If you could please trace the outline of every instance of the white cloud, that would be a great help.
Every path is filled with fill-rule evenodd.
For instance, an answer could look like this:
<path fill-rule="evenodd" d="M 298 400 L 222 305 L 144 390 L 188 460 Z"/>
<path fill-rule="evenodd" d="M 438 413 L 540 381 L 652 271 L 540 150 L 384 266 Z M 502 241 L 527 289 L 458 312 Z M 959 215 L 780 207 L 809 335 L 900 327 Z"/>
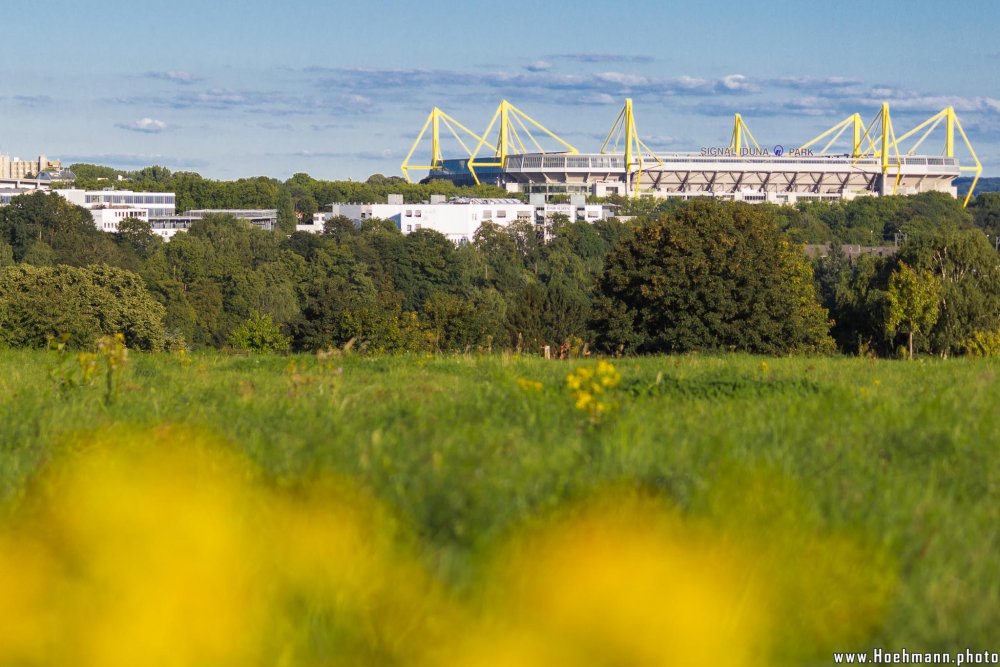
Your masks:
<path fill-rule="evenodd" d="M 546 61 L 542 60 L 538 60 L 523 66 L 526 71 L 533 72 L 543 72 L 548 70 L 552 68 L 552 64 Z"/>
<path fill-rule="evenodd" d="M 618 72 L 611 71 L 597 74 L 596 78 L 601 81 L 607 82 L 629 87 L 634 86 L 641 86 L 647 84 L 648 80 L 646 77 Z"/>
<path fill-rule="evenodd" d="M 127 130 L 144 133 L 159 133 L 167 128 L 167 124 L 160 120 L 146 117 L 141 119 L 127 123 L 117 123 L 116 127 Z"/>
<path fill-rule="evenodd" d="M 720 82 L 722 87 L 730 91 L 747 91 L 754 90 L 754 86 L 749 81 L 746 76 L 738 74 L 731 74 L 723 77 Z"/>
<path fill-rule="evenodd" d="M 154 79 L 164 80 L 184 84 L 189 84 L 197 82 L 202 79 L 189 72 L 183 71 L 155 71 L 146 73 L 146 77 Z"/>
<path fill-rule="evenodd" d="M 578 100 L 584 103 L 601 105 L 618 103 L 620 100 L 606 93 L 586 93 Z"/>

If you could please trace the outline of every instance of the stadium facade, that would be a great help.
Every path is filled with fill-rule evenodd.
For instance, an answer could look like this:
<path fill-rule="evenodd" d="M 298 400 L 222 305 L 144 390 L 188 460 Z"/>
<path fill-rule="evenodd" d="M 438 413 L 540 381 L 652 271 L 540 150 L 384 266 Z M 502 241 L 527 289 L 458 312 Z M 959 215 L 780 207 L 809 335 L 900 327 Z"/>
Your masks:
<path fill-rule="evenodd" d="M 484 183 L 499 185 L 511 192 L 535 194 L 689 198 L 706 196 L 739 201 L 784 203 L 938 191 L 956 196 L 955 178 L 972 172 L 977 180 L 983 169 L 952 107 L 947 108 L 899 136 L 894 130 L 888 104 L 884 104 L 868 124 L 855 113 L 810 141 L 797 146 L 760 146 L 739 113 L 735 115 L 729 146 L 706 147 L 695 153 L 656 153 L 643 142 L 636 131 L 631 99 L 627 100 L 599 152 L 582 153 L 510 103 L 502 101 L 483 135 L 476 134 L 437 108 L 431 112 L 401 168 L 409 180 L 411 171 L 427 170 L 426 179 L 446 179 L 461 185 Z M 444 157 L 441 142 L 451 134 L 466 155 L 459 157 Z M 431 159 L 422 165 L 410 162 L 428 134 L 431 140 Z M 931 137 L 944 134 L 940 151 L 928 151 Z M 955 148 L 964 145 L 968 159 L 960 163 Z M 543 150 L 542 141 L 557 145 L 554 151 Z"/>

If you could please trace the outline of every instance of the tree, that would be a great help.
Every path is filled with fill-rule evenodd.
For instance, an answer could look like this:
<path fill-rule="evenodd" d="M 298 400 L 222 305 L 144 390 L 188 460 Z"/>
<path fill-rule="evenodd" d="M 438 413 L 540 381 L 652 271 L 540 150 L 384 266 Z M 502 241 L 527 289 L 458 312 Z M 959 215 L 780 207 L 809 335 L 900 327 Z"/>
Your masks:
<path fill-rule="evenodd" d="M 145 260 L 162 242 L 162 238 L 152 232 L 151 224 L 147 221 L 132 217 L 120 221 L 115 237 L 120 244 L 131 249 L 139 259 Z"/>
<path fill-rule="evenodd" d="M 982 229 L 995 244 L 1000 232 L 1000 192 L 986 192 L 976 196 L 972 208 L 975 224 Z"/>
<path fill-rule="evenodd" d="M 9 244 L 1 240 L 0 241 L 0 268 L 11 266 L 15 264 L 13 249 Z"/>
<path fill-rule="evenodd" d="M 800 250 L 790 245 L 781 235 L 771 209 L 711 200 L 692 200 L 675 213 L 641 223 L 632 238 L 624 239 L 610 251 L 598 283 L 594 322 L 600 346 L 609 351 L 621 350 L 649 353 L 711 349 L 730 349 L 764 353 L 828 351 L 833 348 L 826 311 L 817 301 L 811 268 Z"/>
<path fill-rule="evenodd" d="M 284 233 L 288 235 L 295 233 L 296 230 L 297 218 L 294 204 L 291 196 L 286 188 L 282 188 L 278 197 L 277 204 L 278 228 Z"/>
<path fill-rule="evenodd" d="M 940 285 L 933 275 L 927 272 L 918 273 L 906 264 L 901 262 L 890 278 L 887 296 L 888 306 L 886 321 L 886 328 L 893 335 L 899 328 L 908 335 L 909 359 L 913 358 L 915 334 L 926 332 L 936 323 L 939 312 Z"/>
<path fill-rule="evenodd" d="M 982 231 L 969 226 L 962 226 L 945 220 L 929 229 L 914 231 L 899 251 L 898 261 L 904 262 L 918 272 L 928 272 L 934 275 L 940 284 L 940 312 L 936 323 L 926 333 L 931 350 L 945 356 L 963 351 L 963 341 L 975 331 L 991 331 L 1000 328 L 1000 266 L 997 253 Z"/>
<path fill-rule="evenodd" d="M 343 215 L 337 215 L 324 222 L 324 227 L 323 234 L 330 237 L 337 242 L 342 242 L 351 237 L 357 235 L 360 231 L 353 220 Z"/>
<path fill-rule="evenodd" d="M 56 261 L 56 254 L 47 242 L 40 240 L 36 240 L 28 246 L 21 259 L 26 264 L 36 266 L 52 266 Z"/>
<path fill-rule="evenodd" d="M 15 347 L 44 347 L 49 336 L 67 335 L 69 345 L 80 348 L 90 347 L 99 336 L 123 333 L 128 347 L 160 351 L 164 346 L 163 307 L 152 298 L 139 276 L 125 270 L 102 265 L 80 268 L 67 266 L 39 267 L 22 264 L 0 270 L 0 343 Z"/>
<path fill-rule="evenodd" d="M 0 208 L 0 238 L 11 245 L 16 261 L 29 261 L 40 265 L 45 263 L 81 266 L 97 263 L 119 264 L 121 256 L 111 237 L 95 227 L 90 212 L 83 208 L 71 204 L 59 195 L 39 191 L 31 194 L 14 197 L 8 206 Z M 39 243 L 47 244 L 48 249 L 40 247 Z"/>
<path fill-rule="evenodd" d="M 229 342 L 234 348 L 245 351 L 257 353 L 274 353 L 287 352 L 290 346 L 291 339 L 283 334 L 279 325 L 274 322 L 271 315 L 253 311 L 248 319 L 236 327 L 229 335 Z"/>
<path fill-rule="evenodd" d="M 440 292 L 434 292 L 424 305 L 423 314 L 434 345 L 439 350 L 449 350 L 460 351 L 500 343 L 505 319 L 506 305 L 502 297 L 494 290 L 488 288 L 481 290 L 474 290 L 470 298 Z"/>
<path fill-rule="evenodd" d="M 873 255 L 861 255 L 850 260 L 838 245 L 834 244 L 827 256 L 816 261 L 816 277 L 821 297 L 821 303 L 830 313 L 834 322 L 831 333 L 841 351 L 854 353 L 875 349 L 885 351 L 886 338 L 885 333 L 886 290 L 891 267 L 890 261 Z"/>
<path fill-rule="evenodd" d="M 417 311 L 434 292 L 459 293 L 464 286 L 459 284 L 460 280 L 457 270 L 458 266 L 454 258 L 455 246 L 441 233 L 431 230 L 420 229 L 403 237 L 404 258 L 398 272 L 394 272 L 393 279 L 395 287 L 404 294 L 403 310 Z"/>

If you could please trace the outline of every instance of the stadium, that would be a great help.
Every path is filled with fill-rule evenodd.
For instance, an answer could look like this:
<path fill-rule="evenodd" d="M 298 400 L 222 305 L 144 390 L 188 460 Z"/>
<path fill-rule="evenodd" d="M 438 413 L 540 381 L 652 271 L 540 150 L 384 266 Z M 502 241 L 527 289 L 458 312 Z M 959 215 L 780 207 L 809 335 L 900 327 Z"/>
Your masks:
<path fill-rule="evenodd" d="M 491 183 L 515 193 L 553 195 L 582 194 L 598 196 L 661 197 L 689 198 L 706 196 L 739 201 L 784 203 L 940 191 L 956 196 L 954 180 L 963 175 L 975 176 L 964 203 L 968 203 L 983 168 L 952 106 L 899 135 L 895 132 L 888 103 L 883 105 L 868 123 L 856 112 L 809 141 L 795 146 L 760 146 L 740 114 L 735 114 L 729 146 L 709 147 L 690 153 L 656 153 L 645 144 L 636 130 L 632 99 L 626 100 L 598 153 L 583 153 L 506 100 L 501 102 L 483 134 L 477 134 L 438 108 L 432 110 L 400 168 L 409 181 L 411 171 L 428 171 L 424 180 L 447 179 L 459 185 Z M 457 157 L 442 155 L 442 140 L 455 139 L 463 154 Z M 413 158 L 429 137 L 431 144 L 430 158 L 420 163 Z M 964 146 L 969 159 L 963 164 L 956 155 L 956 146 Z M 546 151 L 543 142 L 555 149 Z"/>

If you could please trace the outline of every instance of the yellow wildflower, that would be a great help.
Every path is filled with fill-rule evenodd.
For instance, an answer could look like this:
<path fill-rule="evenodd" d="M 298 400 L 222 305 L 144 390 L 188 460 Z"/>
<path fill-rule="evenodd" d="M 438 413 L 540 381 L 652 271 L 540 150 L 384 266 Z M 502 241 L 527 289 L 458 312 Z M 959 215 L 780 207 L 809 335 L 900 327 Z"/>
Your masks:
<path fill-rule="evenodd" d="M 530 392 L 540 392 L 544 385 L 540 382 L 524 378 L 519 378 L 517 381 L 518 385 L 522 390 Z"/>

